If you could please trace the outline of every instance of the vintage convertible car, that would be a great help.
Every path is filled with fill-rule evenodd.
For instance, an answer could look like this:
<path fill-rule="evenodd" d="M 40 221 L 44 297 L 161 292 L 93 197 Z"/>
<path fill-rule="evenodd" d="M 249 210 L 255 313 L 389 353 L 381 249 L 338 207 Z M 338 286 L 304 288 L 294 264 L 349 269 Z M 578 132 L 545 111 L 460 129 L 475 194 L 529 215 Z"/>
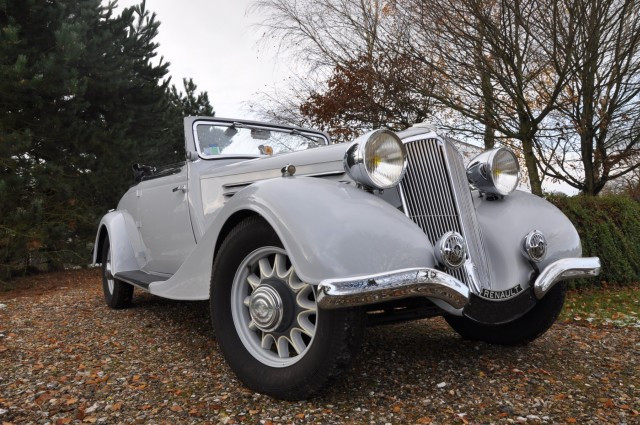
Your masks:
<path fill-rule="evenodd" d="M 136 184 L 127 191 L 116 208 L 101 219 L 95 244 L 93 263 L 102 263 L 104 297 L 111 308 L 124 308 L 131 302 L 134 286 L 158 296 L 178 300 L 209 300 L 212 321 L 221 350 L 233 371 L 249 388 L 278 398 L 299 399 L 313 395 L 346 368 L 359 345 L 363 325 L 442 316 L 463 337 L 499 344 L 522 344 L 536 339 L 554 323 L 563 305 L 566 279 L 598 275 L 600 266 L 599 258 L 581 258 L 580 238 L 572 225 L 560 211 L 543 199 L 516 189 L 520 170 L 515 154 L 504 147 L 484 152 L 466 165 L 452 140 L 420 125 L 396 134 L 387 130 L 375 130 L 345 144 L 332 144 L 326 134 L 311 129 L 209 117 L 187 117 L 184 122 L 187 162 L 163 167 L 135 166 Z"/>

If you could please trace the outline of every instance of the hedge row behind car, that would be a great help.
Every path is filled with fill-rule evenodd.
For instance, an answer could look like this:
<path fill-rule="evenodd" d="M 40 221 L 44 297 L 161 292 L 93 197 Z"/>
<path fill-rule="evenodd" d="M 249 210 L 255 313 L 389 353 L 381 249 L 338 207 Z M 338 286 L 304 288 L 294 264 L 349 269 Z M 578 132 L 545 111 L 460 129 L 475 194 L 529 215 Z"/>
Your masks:
<path fill-rule="evenodd" d="M 575 281 L 576 286 L 581 286 L 603 282 L 621 284 L 628 284 L 640 282 L 640 204 L 626 196 L 606 196 L 596 197 L 578 196 L 570 197 L 559 195 L 554 195 L 546 198 L 564 212 L 573 223 L 580 235 L 583 249 L 582 255 L 586 257 L 593 256 L 599 256 L 603 265 L 600 277 L 589 280 L 581 280 Z"/>

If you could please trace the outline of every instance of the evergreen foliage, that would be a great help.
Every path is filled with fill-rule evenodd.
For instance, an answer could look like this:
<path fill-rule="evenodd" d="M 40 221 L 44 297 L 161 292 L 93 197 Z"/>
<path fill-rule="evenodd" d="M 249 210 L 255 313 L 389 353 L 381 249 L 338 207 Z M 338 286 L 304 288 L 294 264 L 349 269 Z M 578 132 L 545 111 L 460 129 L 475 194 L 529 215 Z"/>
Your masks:
<path fill-rule="evenodd" d="M 119 198 L 132 181 L 130 167 L 133 162 L 160 164 L 183 160 L 183 116 L 192 112 L 214 115 L 206 93 L 198 95 L 193 81 L 184 81 L 186 94 L 180 93 L 167 77 L 169 63 L 156 56 L 158 44 L 154 42 L 160 23 L 146 8 L 145 3 L 125 9 L 117 16 L 114 11 L 115 1 L 105 5 L 99 0 L 58 0 L 51 2 L 36 0 L 0 0 L 0 200 L 0 280 L 25 271 L 40 261 L 46 262 L 48 269 L 57 269 L 66 264 L 88 264 L 91 244 L 99 217 L 117 204 Z"/>
<path fill-rule="evenodd" d="M 640 281 L 640 204 L 626 196 L 608 196 L 598 197 L 580 196 L 570 197 L 553 195 L 547 199 L 563 211 L 574 224 L 580 236 L 583 250 L 583 256 L 598 256 L 602 264 L 602 269 L 598 281 L 620 284 L 626 284 Z M 590 282 L 582 279 L 578 284 L 585 284 Z"/>

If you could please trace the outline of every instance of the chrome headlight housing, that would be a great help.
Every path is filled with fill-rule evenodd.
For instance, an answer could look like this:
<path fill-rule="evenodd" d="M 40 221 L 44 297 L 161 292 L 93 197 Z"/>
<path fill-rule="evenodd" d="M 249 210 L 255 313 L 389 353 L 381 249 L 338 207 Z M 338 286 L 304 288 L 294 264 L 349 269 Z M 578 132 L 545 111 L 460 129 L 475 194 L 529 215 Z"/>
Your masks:
<path fill-rule="evenodd" d="M 508 195 L 514 191 L 518 185 L 520 169 L 516 155 L 509 149 L 502 147 L 487 151 L 479 155 L 472 160 L 467 167 L 467 177 L 472 184 L 482 192 L 500 196 L 504 196 Z"/>
<path fill-rule="evenodd" d="M 349 176 L 356 182 L 369 189 L 386 189 L 396 186 L 402 179 L 406 170 L 406 148 L 397 135 L 391 131 L 384 129 L 369 132 L 357 138 L 347 150 L 344 159 L 344 167 Z"/>

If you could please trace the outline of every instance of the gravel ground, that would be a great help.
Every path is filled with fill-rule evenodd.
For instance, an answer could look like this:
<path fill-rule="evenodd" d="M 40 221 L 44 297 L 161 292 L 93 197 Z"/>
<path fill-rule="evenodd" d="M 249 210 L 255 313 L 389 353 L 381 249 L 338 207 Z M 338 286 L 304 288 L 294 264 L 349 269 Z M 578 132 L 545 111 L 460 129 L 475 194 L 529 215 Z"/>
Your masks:
<path fill-rule="evenodd" d="M 507 348 L 463 341 L 440 318 L 368 329 L 362 351 L 350 372 L 324 394 L 310 401 L 293 403 L 274 400 L 245 389 L 226 366 L 210 328 L 206 303 L 172 302 L 136 292 L 132 309 L 111 311 L 104 304 L 97 270 L 48 274 L 30 279 L 30 288 L 0 293 L 0 423 L 109 423 L 255 423 L 345 423 L 368 424 L 405 423 L 640 423 L 640 329 L 636 327 L 601 327 L 571 323 L 558 323 L 543 337 L 526 347 Z"/>

